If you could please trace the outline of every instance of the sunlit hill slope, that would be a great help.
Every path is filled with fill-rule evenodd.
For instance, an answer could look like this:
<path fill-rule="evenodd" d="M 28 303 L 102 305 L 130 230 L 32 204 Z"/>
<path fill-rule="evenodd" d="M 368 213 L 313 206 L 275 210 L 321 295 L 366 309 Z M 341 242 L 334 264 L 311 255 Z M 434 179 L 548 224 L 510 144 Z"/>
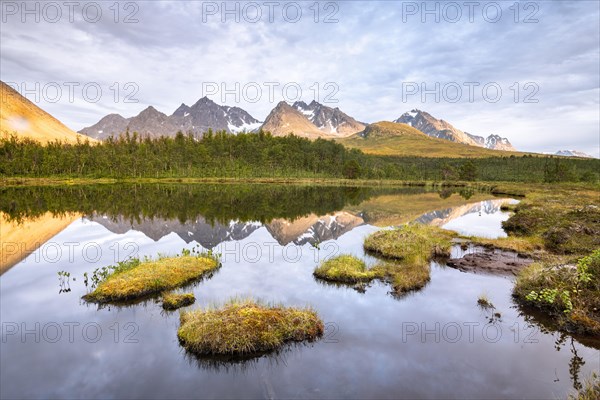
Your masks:
<path fill-rule="evenodd" d="M 82 141 L 88 140 L 95 143 L 95 140 L 79 134 L 73 131 L 49 114 L 24 97 L 8 85 L 0 81 L 0 137 L 7 138 L 11 135 L 15 135 L 20 138 L 29 138 L 44 143 L 59 140 L 66 142 L 76 142 L 78 138 Z"/>
<path fill-rule="evenodd" d="M 336 139 L 338 142 L 348 147 L 360 149 L 366 153 L 379 155 L 398 156 L 443 157 L 479 157 L 477 158 L 517 155 L 521 156 L 526 153 L 493 150 L 430 137 L 409 125 L 391 122 L 383 121 L 368 125 L 364 131 L 345 138 Z"/>

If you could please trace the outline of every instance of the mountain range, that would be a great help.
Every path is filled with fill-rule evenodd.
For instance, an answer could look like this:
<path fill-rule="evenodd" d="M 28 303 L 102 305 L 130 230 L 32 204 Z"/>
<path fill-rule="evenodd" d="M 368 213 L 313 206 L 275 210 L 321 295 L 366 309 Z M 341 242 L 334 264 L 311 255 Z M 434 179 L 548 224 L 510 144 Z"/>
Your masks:
<path fill-rule="evenodd" d="M 21 95 L 10 86 L 0 81 L 0 135 L 4 137 L 15 134 L 45 143 L 55 140 L 74 142 L 78 140 L 103 140 L 113 136 L 119 136 L 128 130 L 148 137 L 173 136 L 179 131 L 199 137 L 209 129 L 223 131 L 233 134 L 244 132 L 255 132 L 261 129 L 271 132 L 275 136 L 284 136 L 291 133 L 311 139 L 322 138 L 336 140 L 343 144 L 358 148 L 370 153 L 392 155 L 451 156 L 489 156 L 498 155 L 485 150 L 516 151 L 508 139 L 495 134 L 484 137 L 462 131 L 442 119 L 437 119 L 427 112 L 415 109 L 403 114 L 392 123 L 384 121 L 371 124 L 360 122 L 337 108 L 328 107 L 313 100 L 309 103 L 298 101 L 292 104 L 280 102 L 269 114 L 263 123 L 241 108 L 219 105 L 205 96 L 191 106 L 182 103 L 171 115 L 167 115 L 150 106 L 135 116 L 126 118 L 118 114 L 109 114 L 95 124 L 76 133 L 49 114 Z M 593 157 L 577 150 L 560 150 L 554 155 L 587 158 Z M 455 147 L 450 142 L 468 147 Z M 418 146 L 421 151 L 412 151 Z"/>
<path fill-rule="evenodd" d="M 207 97 L 203 97 L 190 107 L 183 103 L 169 116 L 150 106 L 136 116 L 129 118 L 116 114 L 108 115 L 92 126 L 82 129 L 80 133 L 102 140 L 112 136 L 117 136 L 128 130 L 144 136 L 156 137 L 161 136 L 174 136 L 176 132 L 192 133 L 198 137 L 210 128 L 214 130 L 223 130 L 235 134 L 243 131 L 252 132 L 262 129 L 276 136 L 284 136 L 292 133 L 299 136 L 311 139 L 321 138 L 332 139 L 346 138 L 362 132 L 364 137 L 369 124 L 361 123 L 338 108 L 329 107 L 313 100 L 308 104 L 302 101 L 297 101 L 292 104 L 282 101 L 277 104 L 262 123 L 241 108 L 218 105 Z M 495 134 L 484 137 L 461 131 L 444 120 L 437 119 L 427 112 L 419 110 L 413 110 L 404 114 L 393 122 L 410 126 L 431 137 L 467 145 L 495 150 L 516 151 L 508 139 Z"/>
<path fill-rule="evenodd" d="M 492 134 L 486 138 L 461 131 L 444 120 L 437 119 L 426 112 L 415 109 L 405 113 L 393 122 L 406 124 L 415 128 L 431 137 L 443 139 L 459 143 L 491 149 L 507 151 L 516 151 L 508 139 Z"/>
<path fill-rule="evenodd" d="M 555 151 L 554 155 L 564 156 L 571 157 L 591 158 L 595 157 L 588 154 L 580 151 L 572 150 L 560 150 L 556 152 Z"/>
<path fill-rule="evenodd" d="M 118 114 L 111 114 L 104 117 L 97 123 L 78 132 L 97 139 L 104 140 L 111 136 L 118 136 L 126 131 L 135 132 L 145 137 L 173 136 L 179 131 L 186 133 L 191 133 L 199 137 L 210 128 L 216 131 L 224 130 L 230 133 L 238 133 L 244 131 L 252 132 L 263 124 L 241 108 L 218 105 L 207 97 L 203 97 L 190 107 L 183 103 L 169 116 L 150 106 L 140 112 L 137 116 L 126 118 Z"/>

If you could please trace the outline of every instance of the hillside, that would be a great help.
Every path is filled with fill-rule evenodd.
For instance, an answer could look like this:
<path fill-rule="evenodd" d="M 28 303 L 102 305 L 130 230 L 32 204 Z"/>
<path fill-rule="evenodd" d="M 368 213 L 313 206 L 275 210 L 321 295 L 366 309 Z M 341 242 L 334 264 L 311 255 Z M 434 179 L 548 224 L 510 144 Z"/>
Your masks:
<path fill-rule="evenodd" d="M 369 125 L 364 131 L 346 138 L 337 139 L 336 141 L 348 147 L 359 149 L 369 154 L 397 156 L 444 157 L 473 157 L 477 158 L 512 155 L 523 155 L 524 153 L 493 150 L 480 147 L 452 142 L 444 139 L 433 138 L 406 124 L 383 121 Z"/>
<path fill-rule="evenodd" d="M 4 82 L 0 81 L 0 137 L 8 138 L 10 135 L 14 134 L 21 138 L 29 138 L 40 142 L 44 144 L 55 140 L 59 140 L 67 142 L 76 142 L 78 138 L 81 142 L 87 140 L 94 141 L 94 140 L 73 131 L 67 127 L 55 118 L 24 97 Z"/>

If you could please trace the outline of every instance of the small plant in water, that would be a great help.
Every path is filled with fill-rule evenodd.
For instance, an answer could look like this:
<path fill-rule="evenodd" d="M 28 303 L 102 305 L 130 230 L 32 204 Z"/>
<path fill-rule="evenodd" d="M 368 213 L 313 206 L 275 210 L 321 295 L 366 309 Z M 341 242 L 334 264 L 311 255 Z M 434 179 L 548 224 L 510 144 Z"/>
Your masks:
<path fill-rule="evenodd" d="M 488 309 L 492 309 L 496 308 L 494 306 L 488 297 L 487 294 L 483 293 L 478 297 L 477 303 L 481 308 Z"/>
<path fill-rule="evenodd" d="M 58 274 L 59 284 L 59 293 L 63 293 L 72 291 L 71 290 L 70 285 L 70 273 L 66 271 L 58 271 L 57 274 Z"/>

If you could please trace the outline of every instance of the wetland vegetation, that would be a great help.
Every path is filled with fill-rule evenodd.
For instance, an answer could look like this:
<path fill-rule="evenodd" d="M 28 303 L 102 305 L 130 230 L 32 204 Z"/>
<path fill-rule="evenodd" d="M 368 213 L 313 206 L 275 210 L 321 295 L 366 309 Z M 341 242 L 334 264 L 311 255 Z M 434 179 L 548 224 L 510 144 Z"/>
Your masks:
<path fill-rule="evenodd" d="M 174 257 L 160 257 L 155 260 L 141 260 L 136 258 L 121 262 L 115 266 L 109 267 L 111 271 L 98 283 L 94 290 L 84 296 L 85 301 L 100 303 L 121 302 L 143 298 L 180 287 L 203 278 L 218 269 L 220 265 L 219 261 L 216 257 L 204 254 L 192 255 L 188 253 Z"/>
<path fill-rule="evenodd" d="M 181 345 L 190 352 L 197 355 L 223 355 L 244 356 L 265 353 L 281 349 L 285 345 L 292 342 L 315 341 L 324 334 L 324 324 L 315 311 L 309 308 L 297 308 L 263 303 L 252 299 L 233 298 L 220 307 L 211 307 L 189 311 L 182 311 L 180 315 L 180 327 L 177 333 Z"/>
<path fill-rule="evenodd" d="M 196 301 L 195 297 L 193 293 L 176 293 L 171 292 L 167 293 L 163 293 L 162 298 L 162 307 L 166 310 L 172 311 L 177 309 L 191 305 Z"/>

